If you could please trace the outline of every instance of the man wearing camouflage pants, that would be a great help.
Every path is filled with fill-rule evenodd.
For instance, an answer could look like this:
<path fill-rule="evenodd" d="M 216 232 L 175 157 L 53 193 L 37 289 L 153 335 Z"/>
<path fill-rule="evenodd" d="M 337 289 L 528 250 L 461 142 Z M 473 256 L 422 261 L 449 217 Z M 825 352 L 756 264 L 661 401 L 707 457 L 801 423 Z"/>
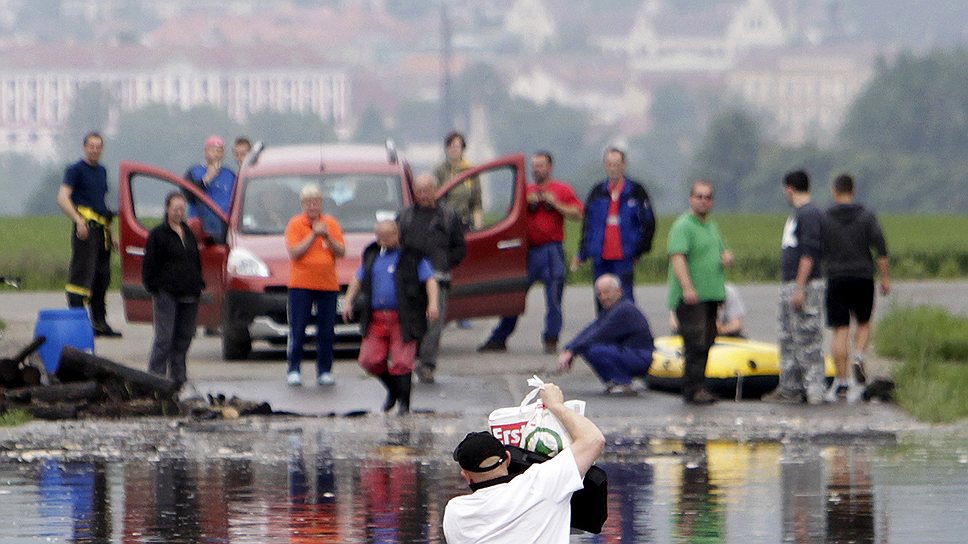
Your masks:
<path fill-rule="evenodd" d="M 805 398 L 811 404 L 823 404 L 825 388 L 824 363 L 822 349 L 824 289 L 820 263 L 822 255 L 822 213 L 811 201 L 808 175 L 799 169 L 784 176 L 784 193 L 794 210 L 783 230 L 781 260 L 781 274 L 782 280 L 779 315 L 780 335 L 779 340 L 781 357 L 779 387 L 763 397 L 764 401 L 799 403 Z"/>

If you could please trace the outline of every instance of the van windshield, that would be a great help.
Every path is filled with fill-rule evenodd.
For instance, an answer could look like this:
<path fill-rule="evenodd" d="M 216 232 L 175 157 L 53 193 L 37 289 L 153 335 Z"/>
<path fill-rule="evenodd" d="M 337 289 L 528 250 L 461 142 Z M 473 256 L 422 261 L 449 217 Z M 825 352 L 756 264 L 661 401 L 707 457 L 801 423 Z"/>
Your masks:
<path fill-rule="evenodd" d="M 271 176 L 247 178 L 241 211 L 241 231 L 246 234 L 278 235 L 284 232 L 289 220 L 302 211 L 299 199 L 300 190 L 307 184 L 316 184 L 323 193 L 323 213 L 334 216 L 339 222 L 344 232 L 359 232 L 372 233 L 375 224 L 378 220 L 395 218 L 402 205 L 402 182 L 398 176 L 367 174 L 332 174 L 328 175 L 286 176 Z"/>

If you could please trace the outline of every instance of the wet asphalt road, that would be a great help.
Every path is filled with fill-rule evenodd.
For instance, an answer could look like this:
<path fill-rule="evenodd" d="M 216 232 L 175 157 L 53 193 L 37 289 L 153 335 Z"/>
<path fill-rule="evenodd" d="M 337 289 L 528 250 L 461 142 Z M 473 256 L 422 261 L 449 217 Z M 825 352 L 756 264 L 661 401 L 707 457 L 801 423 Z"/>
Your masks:
<path fill-rule="evenodd" d="M 491 409 L 517 404 L 527 391 L 526 379 L 535 373 L 562 386 L 567 397 L 587 400 L 587 413 L 608 431 L 628 435 L 681 437 L 696 433 L 706 438 L 775 439 L 799 435 L 838 437 L 874 436 L 927 429 L 890 404 L 829 405 L 818 407 L 774 405 L 753 401 L 723 401 L 711 407 L 686 406 L 674 394 L 643 390 L 635 398 L 605 398 L 600 383 L 584 363 L 577 363 L 572 373 L 554 376 L 555 358 L 542 352 L 539 340 L 543 321 L 543 302 L 540 287 L 530 292 L 528 308 L 505 354 L 477 354 L 475 348 L 484 341 L 495 319 L 473 321 L 473 328 L 464 331 L 451 325 L 444 332 L 436 384 L 414 384 L 412 425 L 483 426 Z M 285 384 L 285 348 L 256 343 L 249 362 L 222 362 L 219 338 L 197 336 L 190 352 L 188 395 L 220 393 L 253 401 L 268 401 L 275 410 L 311 415 L 342 415 L 354 412 L 370 412 L 369 417 L 351 419 L 356 427 L 386 419 L 378 411 L 384 388 L 356 365 L 353 353 L 339 353 L 334 369 L 338 384 L 331 387 L 316 386 L 312 379 L 314 364 L 308 359 L 303 364 L 304 387 L 290 387 Z M 12 351 L 30 340 L 39 308 L 63 308 L 64 300 L 62 293 L 4 293 L 0 295 L 0 318 L 9 324 L 3 340 L 4 350 Z M 122 339 L 96 339 L 96 354 L 139 368 L 145 368 L 152 335 L 150 325 L 124 323 L 120 297 L 115 292 L 109 298 L 109 321 L 125 334 Z M 878 300 L 877 315 L 883 315 L 891 303 L 936 303 L 962 314 L 968 314 L 968 281 L 953 282 L 905 282 L 896 284 L 891 298 Z M 775 340 L 776 284 L 739 285 L 747 306 L 746 332 L 749 337 L 769 341 Z M 594 316 L 590 286 L 577 286 L 566 290 L 564 340 L 569 339 Z M 644 286 L 636 288 L 637 304 L 646 311 L 656 335 L 668 333 L 664 286 Z M 875 364 L 874 373 L 886 373 L 886 366 Z"/>

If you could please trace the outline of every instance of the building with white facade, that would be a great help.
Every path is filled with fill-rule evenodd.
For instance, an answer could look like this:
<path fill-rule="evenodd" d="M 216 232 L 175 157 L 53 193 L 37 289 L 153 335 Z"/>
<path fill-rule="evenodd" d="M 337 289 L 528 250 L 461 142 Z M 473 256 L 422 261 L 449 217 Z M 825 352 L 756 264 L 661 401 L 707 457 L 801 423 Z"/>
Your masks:
<path fill-rule="evenodd" d="M 264 111 L 312 113 L 341 131 L 350 118 L 349 78 L 345 70 L 292 66 L 249 66 L 230 63 L 213 66 L 210 58 L 198 62 L 185 58 L 149 66 L 157 52 L 141 48 L 102 51 L 99 56 L 85 55 L 84 48 L 65 46 L 40 50 L 34 47 L 4 51 L 0 71 L 0 135 L 6 150 L 31 154 L 39 158 L 52 157 L 55 151 L 54 143 L 70 113 L 74 98 L 83 86 L 95 83 L 111 95 L 115 106 L 110 117 L 115 120 L 119 112 L 134 110 L 150 104 L 163 104 L 185 110 L 202 105 L 212 106 L 224 111 L 235 120 L 243 124 L 252 113 Z M 57 63 L 57 58 L 71 61 Z M 109 134 L 112 127 L 103 127 Z"/>
<path fill-rule="evenodd" d="M 651 95 L 650 83 L 674 80 L 701 86 L 713 85 L 768 116 L 773 122 L 769 132 L 785 144 L 829 143 L 842 124 L 849 106 L 873 74 L 874 54 L 870 48 L 857 45 L 836 47 L 813 45 L 800 35 L 796 4 L 793 0 L 725 0 L 686 8 L 666 0 L 645 0 L 627 31 L 598 39 L 603 52 L 623 59 L 631 80 L 639 84 L 644 95 Z"/>
<path fill-rule="evenodd" d="M 781 143 L 796 144 L 810 141 L 822 144 L 828 144 L 842 125 L 849 106 L 873 75 L 873 52 L 854 48 L 811 48 L 774 52 L 768 55 L 754 55 L 745 59 L 726 76 L 726 87 L 754 108 L 769 113 L 775 123 L 772 132 Z"/>
<path fill-rule="evenodd" d="M 723 72 L 730 69 L 742 55 L 757 48 L 774 48 L 786 45 L 790 34 L 771 0 L 738 0 L 734 2 L 713 3 L 706 9 L 696 8 L 686 11 L 674 9 L 672 5 L 661 0 L 646 0 L 638 11 L 631 29 L 625 35 L 604 37 L 600 41 L 603 51 L 620 53 L 626 57 L 630 71 L 634 74 L 661 72 Z"/>

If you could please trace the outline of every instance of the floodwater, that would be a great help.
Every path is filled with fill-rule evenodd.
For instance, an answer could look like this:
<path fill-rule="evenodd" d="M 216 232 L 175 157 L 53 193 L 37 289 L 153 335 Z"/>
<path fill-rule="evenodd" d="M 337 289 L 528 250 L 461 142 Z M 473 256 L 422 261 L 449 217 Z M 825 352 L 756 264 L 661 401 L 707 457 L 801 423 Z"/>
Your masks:
<path fill-rule="evenodd" d="M 447 499 L 467 491 L 450 456 L 440 453 L 455 437 L 396 435 L 377 445 L 352 444 L 337 436 L 286 431 L 236 437 L 235 445 L 206 448 L 132 448 L 106 454 L 72 454 L 38 451 L 0 456 L 0 542 L 114 542 L 269 543 L 314 542 L 408 543 L 443 542 L 441 519 Z M 968 439 L 947 437 L 929 439 L 922 435 L 906 439 L 847 444 L 752 442 L 612 441 L 601 465 L 609 475 L 609 518 L 601 535 L 575 534 L 572 542 L 876 543 L 965 542 L 968 531 Z"/>

